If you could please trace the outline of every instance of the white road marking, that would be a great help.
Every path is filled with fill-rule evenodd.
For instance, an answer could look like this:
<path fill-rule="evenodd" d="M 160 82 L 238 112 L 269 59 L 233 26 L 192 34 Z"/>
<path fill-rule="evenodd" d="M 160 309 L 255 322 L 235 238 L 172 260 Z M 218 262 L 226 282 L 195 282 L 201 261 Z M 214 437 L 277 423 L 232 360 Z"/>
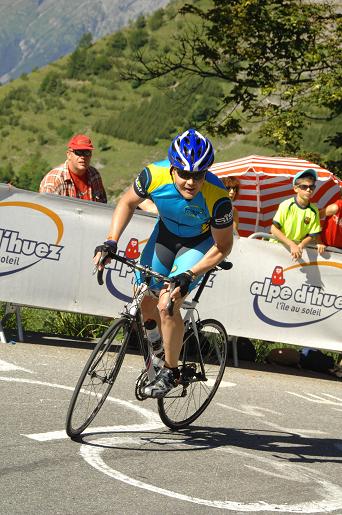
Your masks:
<path fill-rule="evenodd" d="M 142 438 L 137 436 L 131 437 L 116 437 L 102 438 L 81 446 L 80 453 L 87 463 L 102 473 L 131 486 L 176 499 L 200 505 L 237 512 L 246 512 L 255 513 L 260 512 L 295 513 L 307 514 L 328 513 L 342 508 L 342 488 L 322 478 L 318 473 L 310 472 L 303 466 L 277 462 L 265 457 L 260 458 L 254 454 L 235 449 L 219 449 L 230 453 L 247 456 L 246 461 L 250 463 L 252 459 L 259 459 L 288 473 L 282 473 L 281 478 L 285 477 L 289 480 L 305 483 L 309 486 L 315 481 L 318 485 L 318 490 L 323 500 L 305 502 L 292 505 L 288 504 L 270 504 L 264 501 L 245 503 L 234 501 L 209 500 L 180 493 L 163 488 L 135 479 L 108 466 L 101 457 L 106 447 L 112 447 L 126 445 L 127 447 L 139 445 L 146 445 L 146 437 Z M 169 439 L 162 440 L 176 447 L 182 446 L 182 442 Z M 262 469 L 255 469 L 265 474 L 270 473 Z M 278 474 L 270 472 L 275 476 Z"/>
<path fill-rule="evenodd" d="M 118 426 L 103 426 L 93 427 L 89 429 L 82 432 L 82 437 L 88 434 L 101 433 L 109 433 L 116 432 L 120 433 L 125 432 L 143 432 L 158 429 L 164 426 L 158 417 L 158 421 L 156 422 L 141 424 L 124 425 Z M 42 433 L 30 434 L 21 434 L 21 435 L 33 440 L 44 442 L 56 440 L 67 439 L 69 438 L 64 429 L 59 431 L 54 431 Z M 111 399 L 107 398 L 107 400 L 112 400 L 116 401 L 119 399 Z M 128 406 L 132 408 L 132 405 Z"/>
<path fill-rule="evenodd" d="M 306 483 L 310 486 L 314 481 L 319 486 L 316 488 L 323 500 L 299 503 L 294 505 L 284 504 L 269 504 L 263 500 L 251 503 L 243 503 L 235 501 L 208 500 L 179 493 L 137 480 L 109 467 L 103 460 L 101 456 L 106 447 L 112 447 L 118 444 L 128 446 L 137 444 L 146 445 L 146 436 L 140 437 L 115 436 L 110 438 L 99 438 L 93 441 L 93 445 L 82 445 L 80 449 L 81 456 L 94 468 L 110 477 L 130 485 L 172 498 L 197 504 L 231 511 L 256 513 L 265 511 L 274 512 L 310 514 L 319 513 L 329 513 L 342 508 L 342 489 L 337 485 L 326 480 L 318 473 L 309 470 L 305 467 L 298 464 L 291 464 L 279 462 L 271 459 L 234 448 L 225 447 L 219 450 L 246 457 L 247 466 L 258 472 L 295 481 Z M 134 410 L 148 418 L 148 422 L 140 425 L 124 426 L 113 426 L 120 431 L 141 431 L 149 428 L 164 427 L 156 414 L 149 410 L 140 407 L 130 402 L 108 397 L 110 401 L 116 402 L 125 407 Z M 27 379 L 3 377 L 0 376 L 0 380 L 34 384 L 73 391 L 73 387 L 52 383 Z M 48 437 L 44 438 L 42 433 L 24 436 L 41 441 L 67 437 L 63 430 L 46 433 Z M 278 472 L 267 471 L 259 467 L 255 467 L 250 463 L 253 458 L 276 468 Z M 171 439 L 162 439 L 166 442 L 178 447 L 183 445 L 182 441 L 175 442 Z M 111 431 L 114 429 L 109 427 L 101 429 Z M 262 410 L 254 405 L 253 409 Z M 94 427 L 91 432 L 97 431 Z"/>
<path fill-rule="evenodd" d="M 322 394 L 325 395 L 327 397 L 331 397 L 329 398 L 335 399 L 342 402 L 342 398 L 339 398 L 330 394 Z"/>
<path fill-rule="evenodd" d="M 299 394 L 295 392 L 288 391 L 287 393 L 293 395 L 311 402 L 329 405 L 334 406 L 342 406 L 342 399 L 339 399 L 328 394 L 323 393 L 320 395 L 321 396 L 309 393 L 305 393 L 305 395 Z M 324 397 L 324 396 L 328 397 L 332 397 L 332 398 L 337 400 L 340 402 L 335 402 Z"/>
<path fill-rule="evenodd" d="M 93 427 L 82 433 L 84 435 L 88 433 L 101 432 L 129 432 L 154 430 L 165 426 L 164 425 L 157 414 L 152 411 L 132 403 L 132 401 L 126 401 L 108 396 L 106 401 L 114 402 L 126 408 L 131 409 L 148 420 L 148 423 L 138 424 L 113 426 L 97 427 Z M 40 442 L 69 438 L 64 430 L 59 430 L 43 433 L 25 434 L 21 435 Z M 72 391 L 73 391 L 74 387 L 58 384 L 23 378 L 3 377 L 0 376 L 0 381 L 15 382 L 34 384 Z"/>
<path fill-rule="evenodd" d="M 237 386 L 237 384 L 222 380 L 219 386 L 219 390 L 221 388 L 226 388 L 233 387 Z M 210 385 L 208 386 L 213 386 L 215 382 L 213 379 L 209 378 L 208 379 L 205 384 Z"/>
<path fill-rule="evenodd" d="M 19 370 L 33 374 L 33 371 L 27 369 L 5 361 L 1 360 L 0 361 L 0 372 L 4 372 L 11 371 Z"/>
<path fill-rule="evenodd" d="M 241 408 L 238 408 L 221 403 L 216 403 L 217 405 L 222 407 L 225 408 L 245 414 L 258 417 L 264 417 L 265 413 L 263 412 L 279 415 L 281 415 L 281 413 L 271 409 L 257 406 L 241 404 Z"/>
<path fill-rule="evenodd" d="M 282 416 L 282 413 L 277 412 L 266 408 L 255 406 L 245 405 L 241 405 L 241 409 L 221 403 L 215 403 L 224 408 L 244 414 L 251 416 L 260 417 L 265 417 L 265 414 L 263 412 L 276 414 Z M 263 424 L 272 428 L 275 429 L 292 434 L 296 434 L 303 437 L 306 437 L 313 434 L 320 435 L 324 435 L 329 433 L 318 430 L 313 429 L 291 428 L 284 427 L 278 424 L 271 422 L 267 420 L 263 420 Z"/>

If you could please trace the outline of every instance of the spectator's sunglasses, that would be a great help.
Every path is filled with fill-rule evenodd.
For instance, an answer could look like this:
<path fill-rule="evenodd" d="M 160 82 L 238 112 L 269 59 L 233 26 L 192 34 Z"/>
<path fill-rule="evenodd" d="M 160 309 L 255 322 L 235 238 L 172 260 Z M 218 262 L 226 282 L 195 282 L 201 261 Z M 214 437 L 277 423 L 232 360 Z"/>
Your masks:
<path fill-rule="evenodd" d="M 309 189 L 310 191 L 314 191 L 316 187 L 316 185 L 314 184 L 309 185 L 305 184 L 297 184 L 296 186 L 300 189 L 304 191 L 304 190 L 308 190 Z"/>
<path fill-rule="evenodd" d="M 82 157 L 80 156 L 87 157 L 88 157 L 92 155 L 92 151 L 87 149 L 71 149 L 71 153 L 72 152 L 77 156 Z"/>
<path fill-rule="evenodd" d="M 226 186 L 226 189 L 229 190 L 227 191 L 232 190 L 236 192 L 238 191 L 238 186 Z"/>
<path fill-rule="evenodd" d="M 198 172 L 190 172 L 178 169 L 179 168 L 174 167 L 174 169 L 177 173 L 180 178 L 187 181 L 188 180 L 192 179 L 196 181 L 199 181 L 205 178 L 205 177 L 207 170 L 202 171 Z"/>

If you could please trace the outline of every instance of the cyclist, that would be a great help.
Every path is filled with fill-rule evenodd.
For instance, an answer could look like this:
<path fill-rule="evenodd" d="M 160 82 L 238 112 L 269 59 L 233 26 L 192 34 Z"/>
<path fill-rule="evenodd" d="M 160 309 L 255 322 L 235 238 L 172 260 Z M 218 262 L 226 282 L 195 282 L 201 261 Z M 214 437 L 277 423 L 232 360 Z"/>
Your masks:
<path fill-rule="evenodd" d="M 152 200 L 158 209 L 159 217 L 155 227 L 141 255 L 141 263 L 166 276 L 171 277 L 177 286 L 171 294 L 174 305 L 173 316 L 167 311 L 169 285 L 154 282 L 150 285 L 155 295 L 145 296 L 141 304 L 144 320 L 156 320 L 164 343 L 165 364 L 154 380 L 144 388 L 144 394 L 154 398 L 161 398 L 175 386 L 179 377 L 178 361 L 183 342 L 184 328 L 180 308 L 186 295 L 198 285 L 204 273 L 216 266 L 230 253 L 233 243 L 233 221 L 232 206 L 226 189 L 221 181 L 215 175 L 208 171 L 214 160 L 214 151 L 211 141 L 195 129 L 189 129 L 173 139 L 168 151 L 168 160 L 151 164 L 142 170 L 131 188 L 121 197 L 114 212 L 107 240 L 103 245 L 96 247 L 94 261 L 98 263 L 102 249 L 108 253 L 109 258 L 115 256 L 119 239 L 131 219 L 136 208 L 146 199 Z"/>

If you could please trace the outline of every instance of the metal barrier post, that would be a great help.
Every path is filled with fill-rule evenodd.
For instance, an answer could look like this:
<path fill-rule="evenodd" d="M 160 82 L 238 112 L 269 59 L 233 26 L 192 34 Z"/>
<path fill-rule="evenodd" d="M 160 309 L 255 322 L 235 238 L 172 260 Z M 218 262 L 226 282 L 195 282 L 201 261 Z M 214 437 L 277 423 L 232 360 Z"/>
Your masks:
<path fill-rule="evenodd" d="M 236 367 L 238 367 L 239 366 L 238 357 L 237 342 L 238 338 L 237 336 L 229 335 L 228 336 L 228 342 L 231 343 L 232 347 L 233 362 L 233 366 Z"/>
<path fill-rule="evenodd" d="M 18 305 L 11 303 L 6 303 L 5 313 L 3 318 L 0 322 L 0 341 L 4 343 L 8 343 L 5 335 L 3 327 L 3 323 L 10 314 L 15 313 L 16 315 L 16 323 L 17 327 L 18 341 L 23 342 L 24 340 L 24 334 L 23 329 L 20 309 L 20 305 Z"/>
<path fill-rule="evenodd" d="M 20 307 L 19 305 L 15 305 L 15 309 L 17 325 L 18 340 L 21 342 L 25 341 L 24 340 L 24 336 L 22 323 Z"/>
<path fill-rule="evenodd" d="M 0 341 L 3 343 L 7 343 L 6 337 L 3 329 L 2 322 L 0 319 Z"/>
<path fill-rule="evenodd" d="M 233 336 L 232 339 L 232 343 L 233 361 L 234 367 L 238 367 L 239 366 L 238 357 L 237 342 L 238 338 L 237 336 Z"/>

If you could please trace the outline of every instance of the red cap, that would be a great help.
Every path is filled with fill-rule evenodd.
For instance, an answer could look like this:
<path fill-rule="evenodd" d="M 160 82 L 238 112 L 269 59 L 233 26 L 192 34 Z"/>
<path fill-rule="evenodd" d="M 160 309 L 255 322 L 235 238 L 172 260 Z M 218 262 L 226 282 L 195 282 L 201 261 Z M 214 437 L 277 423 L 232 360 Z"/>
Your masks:
<path fill-rule="evenodd" d="M 93 150 L 94 148 L 91 139 L 85 135 L 81 134 L 77 134 L 72 137 L 68 143 L 68 148 L 69 148 L 73 150 Z"/>

